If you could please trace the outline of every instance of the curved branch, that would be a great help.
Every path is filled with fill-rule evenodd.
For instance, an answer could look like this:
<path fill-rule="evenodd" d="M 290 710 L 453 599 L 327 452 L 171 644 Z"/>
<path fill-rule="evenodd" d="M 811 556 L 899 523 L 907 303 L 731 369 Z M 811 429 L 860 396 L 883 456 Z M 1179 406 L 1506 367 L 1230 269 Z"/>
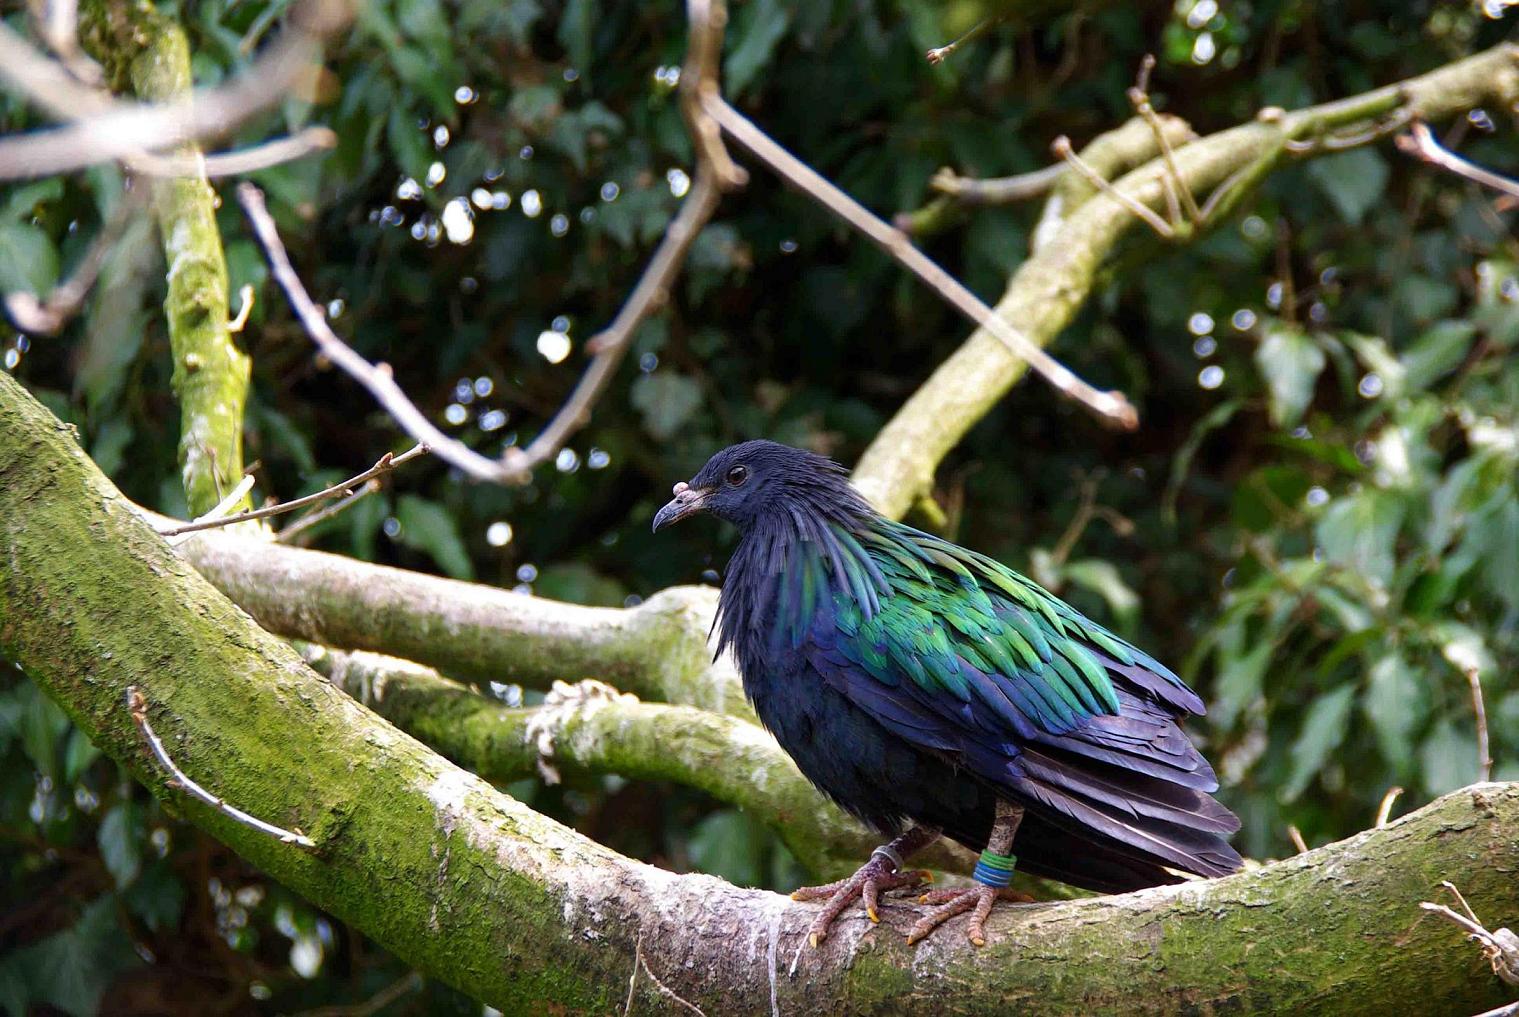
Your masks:
<path fill-rule="evenodd" d="M 1287 154 L 1286 142 L 1370 124 L 1380 118 L 1406 114 L 1433 121 L 1491 101 L 1512 102 L 1519 93 L 1519 47 L 1509 43 L 1396 85 L 1387 86 L 1359 96 L 1293 112 L 1264 111 L 1260 120 L 1196 140 L 1174 153 L 1182 184 L 1198 195 L 1234 182 L 1246 187 Z M 1028 369 L 1025 361 L 1013 356 L 990 331 L 979 329 L 915 391 L 867 449 L 854 472 L 856 485 L 882 512 L 897 517 L 930 492 L 938 463 Z M 1138 219 L 1110 195 L 1098 194 L 1083 202 L 1058 231 L 1058 242 L 1044 242 L 1016 273 L 994 312 L 1004 320 L 1017 322 L 1030 341 L 1045 347 L 1066 327 L 1089 296 L 1102 262 Z M 1114 187 L 1152 209 L 1165 209 L 1158 159 L 1128 173 Z M 1328 149 L 1316 145 L 1306 155 Z"/>
<path fill-rule="evenodd" d="M 687 706 L 644 703 L 628 695 L 613 699 L 590 699 L 565 707 L 509 708 L 420 665 L 375 653 L 335 651 L 308 645 L 302 653 L 314 668 L 395 725 L 475 773 L 498 784 L 536 776 L 543 756 L 539 738 L 546 735 L 553 748 L 545 761 L 571 772 L 621 775 L 634 780 L 666 780 L 696 789 L 744 810 L 775 830 L 791 852 L 813 873 L 829 880 L 850 873 L 882 839 L 819 794 L 766 731 L 747 721 Z M 942 848 L 914 859 L 922 864 L 969 869 L 974 856 L 941 841 Z"/>
<path fill-rule="evenodd" d="M 708 637 L 717 606 L 717 590 L 709 587 L 672 587 L 629 609 L 585 607 L 358 561 L 347 557 L 282 545 L 252 535 L 204 530 L 175 546 L 179 554 L 266 629 L 279 635 L 335 647 L 380 652 L 415 661 L 464 678 L 510 682 L 547 690 L 553 681 L 595 677 L 644 699 L 682 704 L 752 720 L 735 667 L 727 655 L 714 661 Z M 169 521 L 149 516 L 160 527 Z"/>
<path fill-rule="evenodd" d="M 814 908 L 703 876 L 678 876 L 623 858 L 529 809 L 400 733 L 307 668 L 290 647 L 257 627 L 174 555 L 83 454 L 68 431 L 9 376 L 0 373 L 0 652 L 23 667 L 99 746 L 183 814 L 291 889 L 350 923 L 407 962 L 506 1012 L 608 1013 L 620 1005 L 639 954 L 666 988 L 712 1015 L 925 1012 L 945 1014 L 1230 1011 L 1367 1014 L 1401 1011 L 1409 999 L 1439 999 L 1447 1009 L 1469 1012 L 1504 1001 L 1498 981 L 1453 958 L 1455 930 L 1421 914 L 1417 900 L 1452 872 L 1484 914 L 1519 909 L 1519 784 L 1469 787 L 1380 829 L 1241 875 L 1118 896 L 1000 910 L 990 921 L 990 945 L 976 951 L 951 929 L 912 950 L 902 940 L 910 908 L 888 906 L 881 927 L 852 916 L 817 950 L 801 949 Z M 153 705 L 153 725 L 181 766 L 219 796 L 286 829 L 303 829 L 317 845 L 315 853 L 281 843 L 172 788 L 139 737 L 123 696 L 135 684 Z M 657 1005 L 650 979 L 639 1003 Z"/>

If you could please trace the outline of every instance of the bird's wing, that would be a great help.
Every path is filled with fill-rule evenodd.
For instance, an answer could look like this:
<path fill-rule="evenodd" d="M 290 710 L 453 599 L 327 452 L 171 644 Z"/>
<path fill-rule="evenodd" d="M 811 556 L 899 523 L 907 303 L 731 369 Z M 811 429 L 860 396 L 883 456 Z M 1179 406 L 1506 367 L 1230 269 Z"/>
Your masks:
<path fill-rule="evenodd" d="M 1170 670 L 1020 575 L 990 559 L 912 528 L 892 524 L 853 534 L 869 563 L 859 571 L 879 574 L 889 592 L 867 600 L 858 596 L 853 583 L 820 582 L 803 648 L 818 674 L 897 736 L 930 751 L 946 754 L 984 780 L 1008 787 L 1084 828 L 1100 830 L 1170 864 L 1205 874 L 1231 870 L 1237 857 L 1218 837 L 1238 829 L 1238 821 L 1205 793 L 1218 787 L 1212 770 L 1175 723 L 1180 715 L 1203 712 L 1203 703 Z"/>

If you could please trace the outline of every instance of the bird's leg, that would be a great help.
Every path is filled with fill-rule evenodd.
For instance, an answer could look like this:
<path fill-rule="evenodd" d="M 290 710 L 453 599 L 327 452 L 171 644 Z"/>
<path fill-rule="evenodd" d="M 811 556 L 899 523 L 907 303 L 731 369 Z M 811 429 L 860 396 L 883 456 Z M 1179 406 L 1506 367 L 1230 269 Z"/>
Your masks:
<path fill-rule="evenodd" d="M 904 858 L 938 840 L 940 833 L 937 829 L 919 826 L 912 828 L 892 841 L 875 849 L 867 862 L 850 877 L 823 886 L 799 888 L 791 894 L 792 900 L 803 901 L 825 900 L 826 904 L 809 928 L 809 943 L 815 947 L 826 937 L 829 927 L 842 911 L 856 898 L 862 899 L 867 915 L 872 922 L 879 922 L 877 908 L 881 892 L 899 888 L 912 888 L 931 881 L 931 874 L 926 870 L 904 870 Z"/>
<path fill-rule="evenodd" d="M 1009 850 L 1024 813 L 1023 807 L 999 800 L 991 833 L 973 874 L 975 886 L 940 890 L 923 895 L 919 902 L 939 905 L 922 917 L 909 931 L 907 942 L 912 944 L 924 938 L 947 919 L 968 911 L 973 912 L 967 930 L 967 938 L 978 947 L 985 944 L 984 924 L 998 899 L 1028 902 L 1031 898 L 1007 888 L 1016 860 Z"/>

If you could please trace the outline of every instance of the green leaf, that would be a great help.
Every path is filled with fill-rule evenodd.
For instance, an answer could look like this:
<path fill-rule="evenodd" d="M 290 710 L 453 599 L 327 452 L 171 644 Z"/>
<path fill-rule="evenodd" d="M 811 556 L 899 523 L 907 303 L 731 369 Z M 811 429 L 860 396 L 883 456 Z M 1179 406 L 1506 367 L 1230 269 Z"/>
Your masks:
<path fill-rule="evenodd" d="M 776 0 L 752 0 L 742 8 L 729 37 L 736 40 L 724 64 L 724 90 L 729 96 L 738 97 L 770 60 L 778 43 L 789 26 L 793 11 Z"/>
<path fill-rule="evenodd" d="M 102 994 L 121 973 L 142 963 L 116 921 L 115 895 L 107 894 L 89 905 L 74 925 L 39 942 L 7 955 L 0 964 L 0 983 L 14 1004 L 17 982 L 25 985 L 25 994 L 30 1002 L 49 1005 L 76 1017 L 93 1017 L 99 1011 Z"/>
<path fill-rule="evenodd" d="M 659 371 L 642 377 L 634 382 L 630 396 L 631 404 L 642 413 L 645 426 L 651 436 L 662 441 L 673 437 L 691 418 L 702 404 L 703 394 L 700 384 L 691 378 L 672 371 Z"/>
<path fill-rule="evenodd" d="M 1472 322 L 1461 320 L 1449 320 L 1437 323 L 1418 337 L 1401 358 L 1404 368 L 1408 387 L 1415 391 L 1423 389 L 1460 364 L 1465 357 L 1476 332 L 1476 327 Z"/>
<path fill-rule="evenodd" d="M 1452 718 L 1442 718 L 1423 742 L 1419 755 L 1419 774 L 1425 791 L 1432 795 L 1443 794 L 1474 782 L 1478 776 L 1475 737 L 1458 727 Z"/>
<path fill-rule="evenodd" d="M 158 860 L 148 865 L 134 883 L 121 894 L 121 898 L 131 912 L 155 932 L 175 928 L 183 911 L 186 895 L 184 886 L 167 860 Z"/>
<path fill-rule="evenodd" d="M 1362 705 L 1382 753 L 1401 773 L 1411 762 L 1414 750 L 1413 734 L 1425 717 L 1428 707 L 1428 696 L 1418 676 L 1399 652 L 1394 650 L 1385 654 L 1372 665 Z"/>
<path fill-rule="evenodd" d="M 37 770 L 57 782 L 61 778 L 58 770 L 59 756 L 58 745 L 69 725 L 68 719 L 61 709 L 34 684 L 27 683 L 17 695 L 23 704 L 19 719 L 19 731 L 23 748 Z"/>
<path fill-rule="evenodd" d="M 1345 222 L 1351 225 L 1358 225 L 1367 211 L 1381 198 L 1389 173 L 1388 165 L 1379 153 L 1369 148 L 1360 148 L 1348 152 L 1319 158 L 1310 163 L 1307 170 L 1308 175 L 1330 201 Z"/>
<path fill-rule="evenodd" d="M 763 875 L 760 847 L 765 843 L 765 832 L 742 813 L 730 808 L 713 813 L 700 822 L 691 833 L 688 845 L 692 864 L 700 871 L 718 876 L 737 886 L 755 886 Z"/>
<path fill-rule="evenodd" d="M 1391 579 L 1395 564 L 1395 544 L 1405 509 L 1403 501 L 1391 493 L 1372 489 L 1365 489 L 1356 494 L 1338 499 L 1326 510 L 1316 526 L 1316 538 L 1328 560 L 1386 585 Z"/>
<path fill-rule="evenodd" d="M 64 759 L 64 779 L 66 784 L 73 785 L 85 772 L 101 754 L 99 750 L 80 728 L 72 728 L 69 733 Z"/>
<path fill-rule="evenodd" d="M 1282 802 L 1292 802 L 1304 791 L 1345 737 L 1352 703 L 1356 688 L 1347 684 L 1319 696 L 1309 708 L 1300 732 L 1289 753 L 1291 761 L 1288 778 L 1280 792 Z"/>
<path fill-rule="evenodd" d="M 1119 627 L 1128 633 L 1132 631 L 1138 617 L 1140 603 L 1138 595 L 1123 579 L 1117 568 L 1110 562 L 1094 559 L 1068 562 L 1063 570 L 1066 579 L 1075 585 L 1091 591 L 1104 599 L 1113 613 Z"/>
<path fill-rule="evenodd" d="M 0 221 L 0 291 L 28 291 L 40 297 L 50 292 L 57 280 L 59 265 L 58 252 L 45 232 L 32 224 Z"/>
<path fill-rule="evenodd" d="M 558 32 L 558 39 L 567 52 L 571 64 L 582 76 L 589 86 L 594 54 L 593 46 L 597 4 L 591 0 L 568 0 L 561 15 Z"/>
<path fill-rule="evenodd" d="M 407 546 L 425 552 L 450 576 L 460 579 L 472 579 L 475 572 L 454 518 L 441 504 L 408 494 L 398 498 L 396 516 L 402 527 L 398 540 Z"/>
<path fill-rule="evenodd" d="M 1326 363 L 1325 353 L 1312 338 L 1302 331 L 1279 323 L 1266 336 L 1255 353 L 1256 362 L 1269 387 L 1271 419 L 1278 427 L 1292 427 L 1299 421 L 1312 399 L 1316 382 Z"/>
<path fill-rule="evenodd" d="M 1381 337 L 1354 333 L 1342 333 L 1341 338 L 1352 348 L 1363 365 L 1372 373 L 1376 374 L 1383 384 L 1383 396 L 1392 400 L 1405 392 L 1405 371 L 1402 363 Z"/>
<path fill-rule="evenodd" d="M 63 195 L 63 178 L 56 176 L 14 187 L 6 197 L 0 218 L 7 221 L 29 219 L 37 212 L 38 206 L 60 199 Z"/>
<path fill-rule="evenodd" d="M 142 831 L 135 808 L 130 801 L 123 801 L 111 807 L 104 816 L 97 831 L 97 841 L 102 860 L 114 879 L 118 889 L 128 886 L 138 877 L 142 863 L 141 851 Z"/>

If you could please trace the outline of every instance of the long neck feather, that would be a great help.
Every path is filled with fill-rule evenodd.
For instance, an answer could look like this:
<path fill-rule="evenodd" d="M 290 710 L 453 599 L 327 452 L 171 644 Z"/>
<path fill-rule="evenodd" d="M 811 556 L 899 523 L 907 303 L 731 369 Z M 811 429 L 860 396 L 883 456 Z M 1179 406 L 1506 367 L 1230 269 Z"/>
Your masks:
<path fill-rule="evenodd" d="M 843 486 L 842 491 L 826 489 L 790 492 L 745 530 L 726 571 L 717 620 L 720 630 L 718 651 L 740 641 L 763 641 L 782 633 L 795 646 L 819 609 L 831 608 L 834 596 L 841 592 L 855 601 L 866 619 L 879 611 L 879 598 L 891 593 L 889 584 L 856 535 L 868 529 L 878 517 L 853 490 Z"/>

